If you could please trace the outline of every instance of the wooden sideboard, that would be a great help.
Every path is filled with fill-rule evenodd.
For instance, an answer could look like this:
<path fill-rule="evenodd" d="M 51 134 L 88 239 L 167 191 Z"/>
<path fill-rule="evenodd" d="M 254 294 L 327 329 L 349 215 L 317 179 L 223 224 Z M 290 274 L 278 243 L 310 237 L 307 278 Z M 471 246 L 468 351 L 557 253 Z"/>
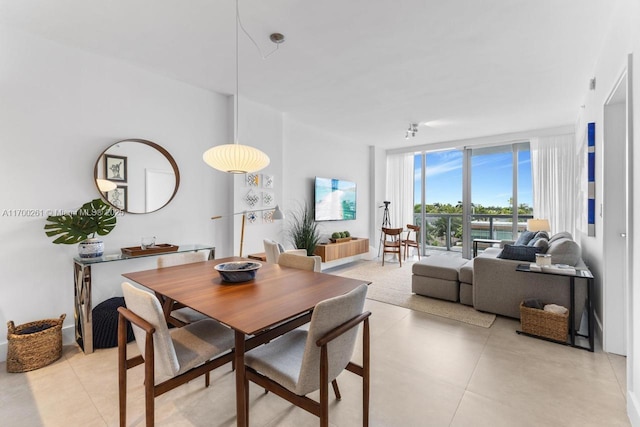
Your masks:
<path fill-rule="evenodd" d="M 354 256 L 369 252 L 369 238 L 360 238 L 354 237 L 351 241 L 336 243 L 319 244 L 316 248 L 313 254 L 320 256 L 323 262 L 327 262 Z"/>

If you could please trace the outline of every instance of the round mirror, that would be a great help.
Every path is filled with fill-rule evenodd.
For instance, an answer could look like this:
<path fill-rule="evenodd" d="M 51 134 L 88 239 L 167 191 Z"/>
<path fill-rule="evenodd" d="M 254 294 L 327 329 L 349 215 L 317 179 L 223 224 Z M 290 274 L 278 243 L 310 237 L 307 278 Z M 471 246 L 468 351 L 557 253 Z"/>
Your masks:
<path fill-rule="evenodd" d="M 128 139 L 115 143 L 102 152 L 94 165 L 94 181 L 103 199 L 112 206 L 127 213 L 147 213 L 156 211 L 167 205 L 173 198 L 177 192 L 180 180 L 179 171 L 175 161 L 168 151 L 157 144 L 143 139 Z"/>

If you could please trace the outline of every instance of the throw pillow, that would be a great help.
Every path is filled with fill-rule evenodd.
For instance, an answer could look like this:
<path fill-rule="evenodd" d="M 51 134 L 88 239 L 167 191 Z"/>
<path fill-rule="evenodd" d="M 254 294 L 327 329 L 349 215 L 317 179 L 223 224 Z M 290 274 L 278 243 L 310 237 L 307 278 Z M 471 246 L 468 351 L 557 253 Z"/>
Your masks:
<path fill-rule="evenodd" d="M 502 251 L 497 258 L 531 262 L 535 262 L 535 253 L 541 253 L 542 248 L 530 246 L 514 245 L 505 245 Z"/>
<path fill-rule="evenodd" d="M 549 245 L 548 240 L 544 238 L 539 238 L 541 239 L 536 239 L 535 243 L 531 246 L 541 249 L 540 253 L 546 253 L 548 249 Z"/>
<path fill-rule="evenodd" d="M 531 239 L 532 240 L 536 236 L 536 232 L 529 231 L 525 231 L 520 234 L 520 235 L 514 245 L 516 246 L 520 246 L 527 245 Z"/>
<path fill-rule="evenodd" d="M 535 234 L 535 236 L 526 244 L 529 246 L 536 246 L 536 243 L 541 239 L 546 239 L 548 242 L 549 237 L 546 231 L 540 231 Z"/>
<path fill-rule="evenodd" d="M 574 241 L 567 238 L 560 239 L 557 239 L 549 243 L 547 254 L 552 254 L 552 263 L 557 264 L 565 264 L 574 266 L 580 262 L 581 258 L 581 247 Z"/>
<path fill-rule="evenodd" d="M 567 239 L 573 240 L 572 234 L 566 231 L 564 231 L 555 234 L 549 239 L 549 243 L 551 243 L 556 240 L 564 238 L 569 238 Z"/>

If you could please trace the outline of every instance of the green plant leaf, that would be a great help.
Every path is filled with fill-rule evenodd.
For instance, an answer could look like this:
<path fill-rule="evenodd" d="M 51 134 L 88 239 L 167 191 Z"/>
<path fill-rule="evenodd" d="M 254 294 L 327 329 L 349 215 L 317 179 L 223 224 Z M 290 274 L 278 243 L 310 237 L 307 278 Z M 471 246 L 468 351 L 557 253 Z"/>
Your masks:
<path fill-rule="evenodd" d="M 84 204 L 73 214 L 67 214 L 47 217 L 48 224 L 44 226 L 46 235 L 50 237 L 59 236 L 52 242 L 56 244 L 74 244 L 79 243 L 96 234 L 103 236 L 108 234 L 116 227 L 116 211 L 109 205 L 100 199 L 95 199 Z"/>
<path fill-rule="evenodd" d="M 313 212 L 306 202 L 298 211 L 293 213 L 291 221 L 290 220 L 291 227 L 289 231 L 289 235 L 295 247 L 299 249 L 306 249 L 309 256 L 313 255 L 316 247 L 320 239 L 320 234 L 317 228 L 317 224 L 314 219 Z"/>

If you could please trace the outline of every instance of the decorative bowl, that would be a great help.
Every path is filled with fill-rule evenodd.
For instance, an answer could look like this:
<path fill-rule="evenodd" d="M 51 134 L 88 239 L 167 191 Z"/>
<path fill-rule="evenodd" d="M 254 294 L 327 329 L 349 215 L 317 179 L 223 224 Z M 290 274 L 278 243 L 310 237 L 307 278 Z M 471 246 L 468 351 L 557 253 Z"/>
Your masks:
<path fill-rule="evenodd" d="M 238 262 L 232 262 L 219 264 L 214 267 L 219 273 L 223 281 L 227 282 L 236 283 L 245 282 L 254 279 L 258 269 L 262 267 L 262 264 L 257 262 L 243 261 Z"/>

